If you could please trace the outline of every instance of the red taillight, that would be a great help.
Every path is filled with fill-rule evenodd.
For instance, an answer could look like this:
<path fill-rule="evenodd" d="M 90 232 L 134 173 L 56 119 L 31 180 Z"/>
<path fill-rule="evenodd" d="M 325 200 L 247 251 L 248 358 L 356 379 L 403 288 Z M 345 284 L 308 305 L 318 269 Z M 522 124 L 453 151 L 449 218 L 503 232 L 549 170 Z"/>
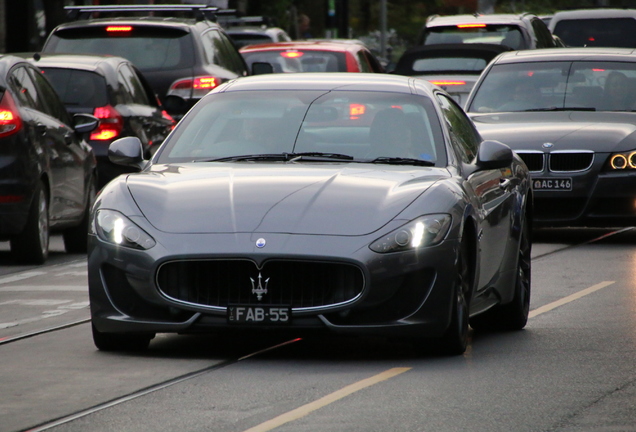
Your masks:
<path fill-rule="evenodd" d="M 186 99 L 195 98 L 201 98 L 211 90 L 220 84 L 219 79 L 211 76 L 198 76 L 200 77 L 189 78 L 176 81 L 171 85 L 167 95 L 175 95 Z"/>
<path fill-rule="evenodd" d="M 91 133 L 90 140 L 111 140 L 119 136 L 123 128 L 123 118 L 115 108 L 109 105 L 105 105 L 107 106 L 94 108 L 94 114 L 100 121 L 99 126 Z"/>
<path fill-rule="evenodd" d="M 480 23 L 472 23 L 468 24 L 458 24 L 457 27 L 460 28 L 485 28 L 486 26 L 486 24 Z"/>
<path fill-rule="evenodd" d="M 466 83 L 465 81 L 453 80 L 428 80 L 433 84 L 439 86 L 448 86 L 465 85 Z"/>
<path fill-rule="evenodd" d="M 132 26 L 107 26 L 106 29 L 107 32 L 121 33 L 122 32 L 129 32 L 132 30 Z"/>
<path fill-rule="evenodd" d="M 173 117 L 168 114 L 165 110 L 162 110 L 162 117 L 165 119 L 170 121 L 171 123 L 170 129 L 171 128 L 172 130 L 176 126 L 176 122 Z"/>
<path fill-rule="evenodd" d="M 295 51 L 283 51 L 285 52 L 281 52 L 280 55 L 285 58 L 297 58 L 302 57 L 304 53 L 303 52 Z"/>
<path fill-rule="evenodd" d="M 365 114 L 366 110 L 366 106 L 362 104 L 358 104 L 352 103 L 349 105 L 349 109 L 350 119 L 353 120 L 359 119 L 360 116 Z"/>
<path fill-rule="evenodd" d="M 8 91 L 5 91 L 0 103 L 0 138 L 6 137 L 18 132 L 22 127 L 23 123 L 18 111 L 18 109 L 12 97 Z"/>

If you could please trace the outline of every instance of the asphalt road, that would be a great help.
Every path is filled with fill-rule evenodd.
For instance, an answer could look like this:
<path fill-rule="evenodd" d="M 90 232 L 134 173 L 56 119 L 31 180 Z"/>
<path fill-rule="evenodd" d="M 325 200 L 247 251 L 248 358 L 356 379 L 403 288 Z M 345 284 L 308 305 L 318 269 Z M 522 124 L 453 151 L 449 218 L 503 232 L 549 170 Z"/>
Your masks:
<path fill-rule="evenodd" d="M 552 432 L 607 431 L 636 431 L 636 230 L 622 230 L 545 230 L 534 233 L 532 313 L 526 330 L 509 333 L 473 333 L 468 351 L 462 356 L 417 355 L 409 344 L 383 339 L 322 338 L 310 339 L 268 338 L 236 339 L 213 336 L 158 335 L 144 354 L 99 353 L 92 344 L 86 288 L 85 256 L 63 254 L 60 238 L 53 241 L 54 252 L 45 267 L 17 267 L 0 248 L 0 431 L 212 431 L 216 432 L 305 431 L 548 431 Z"/>

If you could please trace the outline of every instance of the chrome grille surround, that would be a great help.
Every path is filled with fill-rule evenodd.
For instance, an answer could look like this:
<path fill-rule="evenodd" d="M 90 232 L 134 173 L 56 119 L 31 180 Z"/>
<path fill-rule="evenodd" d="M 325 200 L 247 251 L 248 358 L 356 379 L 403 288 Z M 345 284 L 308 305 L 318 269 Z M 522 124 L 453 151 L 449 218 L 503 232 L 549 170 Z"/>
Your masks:
<path fill-rule="evenodd" d="M 362 294 L 364 286 L 364 275 L 360 268 L 350 263 L 274 259 L 266 261 L 260 268 L 253 261 L 246 259 L 196 259 L 170 261 L 160 264 L 156 274 L 156 285 L 161 294 L 172 301 L 188 305 L 219 311 L 225 311 L 228 304 L 241 304 L 254 305 L 271 304 L 290 305 L 295 312 L 305 312 L 327 310 L 355 302 Z M 267 287 L 268 291 L 259 301 L 253 292 L 254 284 L 258 285 L 259 274 L 263 282 L 268 278 Z"/>

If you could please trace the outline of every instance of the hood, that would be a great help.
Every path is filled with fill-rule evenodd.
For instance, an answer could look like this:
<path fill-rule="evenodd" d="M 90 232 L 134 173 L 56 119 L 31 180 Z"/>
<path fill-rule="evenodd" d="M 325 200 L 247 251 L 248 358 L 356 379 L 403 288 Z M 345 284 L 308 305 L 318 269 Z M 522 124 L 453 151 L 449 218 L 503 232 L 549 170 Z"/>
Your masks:
<path fill-rule="evenodd" d="M 545 143 L 553 143 L 552 151 L 567 150 L 589 150 L 597 152 L 611 152 L 632 150 L 636 148 L 636 113 L 585 112 L 566 111 L 562 112 L 531 112 L 492 114 L 470 114 L 483 139 L 498 140 L 508 145 L 514 150 L 546 150 L 541 146 Z"/>
<path fill-rule="evenodd" d="M 337 235 L 364 235 L 377 230 L 391 220 L 442 176 L 448 175 L 446 171 L 435 168 L 430 168 L 360 164 L 281 164 L 225 163 L 190 163 L 175 165 L 154 165 L 150 171 L 128 176 L 127 185 L 137 205 L 151 224 L 161 231 L 176 233 L 219 233 L 250 232 Z"/>

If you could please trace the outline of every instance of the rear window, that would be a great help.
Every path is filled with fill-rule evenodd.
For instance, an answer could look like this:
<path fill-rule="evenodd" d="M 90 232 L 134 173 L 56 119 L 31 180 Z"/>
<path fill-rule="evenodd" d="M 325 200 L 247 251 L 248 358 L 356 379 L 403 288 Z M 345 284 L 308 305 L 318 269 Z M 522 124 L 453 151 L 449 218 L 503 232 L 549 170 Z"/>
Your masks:
<path fill-rule="evenodd" d="M 569 46 L 612 47 L 624 47 L 631 48 L 636 47 L 636 20 L 632 18 L 605 18 L 603 19 L 581 19 L 561 20 L 556 23 L 553 33 L 558 36 Z"/>
<path fill-rule="evenodd" d="M 242 53 L 250 68 L 254 62 L 263 62 L 272 64 L 274 72 L 347 72 L 345 53 L 322 51 L 282 50 L 284 51 L 248 52 Z"/>
<path fill-rule="evenodd" d="M 49 80 L 65 105 L 70 112 L 75 112 L 74 107 L 81 108 L 92 108 L 104 106 L 108 104 L 108 98 L 105 79 L 101 76 L 92 72 L 62 68 L 53 68 L 43 67 L 44 76 Z"/>
<path fill-rule="evenodd" d="M 445 58 L 436 58 L 420 59 L 415 61 L 412 66 L 413 72 L 438 72 L 442 71 L 478 73 L 484 69 L 487 64 L 486 60 L 480 58 L 462 57 L 449 57 Z"/>
<path fill-rule="evenodd" d="M 272 38 L 266 35 L 248 34 L 247 33 L 243 34 L 230 34 L 230 38 L 234 41 L 235 46 L 238 48 L 248 45 L 272 42 Z"/>
<path fill-rule="evenodd" d="M 424 37 L 422 45 L 442 44 L 453 43 L 484 43 L 504 45 L 516 50 L 525 48 L 521 31 L 517 25 L 497 25 L 471 24 L 464 25 L 442 26 L 427 28 Z"/>
<path fill-rule="evenodd" d="M 159 27 L 116 25 L 102 25 L 81 28 L 63 29 L 58 31 L 53 35 L 44 48 L 43 52 L 85 54 L 101 54 L 121 56 L 133 62 L 140 70 L 146 71 L 193 67 L 194 63 L 194 56 L 191 37 L 188 32 L 178 29 Z"/>

